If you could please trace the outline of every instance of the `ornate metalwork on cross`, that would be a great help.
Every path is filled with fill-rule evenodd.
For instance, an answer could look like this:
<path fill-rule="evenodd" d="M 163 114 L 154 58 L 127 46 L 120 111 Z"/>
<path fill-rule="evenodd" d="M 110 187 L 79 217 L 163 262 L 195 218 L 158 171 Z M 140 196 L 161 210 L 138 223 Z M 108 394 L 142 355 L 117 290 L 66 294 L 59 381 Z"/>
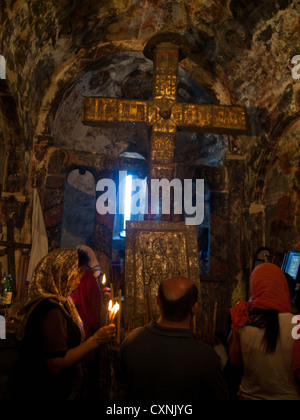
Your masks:
<path fill-rule="evenodd" d="M 181 103 L 177 102 L 177 91 L 178 69 L 179 62 L 189 54 L 189 43 L 182 35 L 170 32 L 165 32 L 157 35 L 150 40 L 144 50 L 144 55 L 154 61 L 153 89 L 153 101 L 115 99 L 111 98 L 91 97 L 84 98 L 83 109 L 83 123 L 87 125 L 96 126 L 114 125 L 118 123 L 136 128 L 148 126 L 152 127 L 152 131 L 150 145 L 149 174 L 150 179 L 174 179 L 175 136 L 179 127 L 192 132 L 203 132 L 221 134 L 239 134 L 245 132 L 247 125 L 246 112 L 244 108 L 236 106 L 208 105 L 203 104 Z"/>

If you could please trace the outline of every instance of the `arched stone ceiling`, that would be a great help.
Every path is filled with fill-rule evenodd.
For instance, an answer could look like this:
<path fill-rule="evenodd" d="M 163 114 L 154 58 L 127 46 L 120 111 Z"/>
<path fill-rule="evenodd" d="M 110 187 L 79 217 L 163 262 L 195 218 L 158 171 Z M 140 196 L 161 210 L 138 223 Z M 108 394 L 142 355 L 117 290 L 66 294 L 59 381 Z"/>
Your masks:
<path fill-rule="evenodd" d="M 169 15 L 168 0 L 85 0 L 44 0 L 6 0 L 0 9 L 0 54 L 5 56 L 7 64 L 7 82 L 17 107 L 24 138 L 28 152 L 37 135 L 51 133 L 46 115 L 51 107 L 53 100 L 64 93 L 67 86 L 77 80 L 79 74 L 92 64 L 98 62 L 100 49 L 103 57 L 112 53 L 128 51 L 141 53 L 144 45 L 151 37 L 163 29 Z M 237 104 L 257 109 L 258 120 L 254 120 L 252 133 L 268 137 L 283 120 L 299 113 L 299 84 L 291 76 L 291 58 L 299 52 L 299 0 L 173 0 L 172 5 L 172 24 L 174 30 L 186 36 L 192 44 L 192 53 L 187 62 L 181 65 L 203 86 L 213 99 L 225 104 Z M 246 140 L 243 147 L 250 160 L 258 162 L 257 140 Z M 46 124 L 38 123 L 46 120 Z"/>

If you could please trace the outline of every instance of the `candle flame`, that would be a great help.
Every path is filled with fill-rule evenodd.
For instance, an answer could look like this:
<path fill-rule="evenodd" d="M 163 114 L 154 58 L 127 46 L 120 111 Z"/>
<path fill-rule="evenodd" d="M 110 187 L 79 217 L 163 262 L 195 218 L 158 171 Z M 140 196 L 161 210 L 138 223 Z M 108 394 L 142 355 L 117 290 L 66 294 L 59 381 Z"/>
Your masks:
<path fill-rule="evenodd" d="M 113 322 L 116 315 L 120 309 L 120 305 L 117 303 L 116 302 L 113 306 L 113 302 L 114 301 L 110 300 L 108 309 L 109 313 L 109 321 L 112 322 Z"/>
<path fill-rule="evenodd" d="M 105 286 L 107 281 L 105 273 L 102 280 L 102 285 Z"/>

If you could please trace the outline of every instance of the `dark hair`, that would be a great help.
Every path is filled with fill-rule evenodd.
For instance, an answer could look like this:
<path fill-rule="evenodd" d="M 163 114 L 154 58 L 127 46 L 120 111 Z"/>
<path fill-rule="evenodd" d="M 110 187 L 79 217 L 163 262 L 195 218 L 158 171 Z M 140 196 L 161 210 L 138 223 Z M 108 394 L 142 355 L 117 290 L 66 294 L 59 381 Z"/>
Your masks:
<path fill-rule="evenodd" d="M 280 336 L 279 317 L 279 312 L 275 310 L 264 310 L 256 308 L 249 309 L 249 313 L 250 321 L 246 324 L 252 326 L 262 329 L 265 329 L 265 333 L 261 344 L 264 346 L 266 353 L 270 354 L 275 352 L 277 347 L 278 340 Z"/>
<path fill-rule="evenodd" d="M 198 297 L 199 293 L 196 285 L 192 285 L 187 291 L 184 296 L 176 300 L 169 300 L 165 297 L 163 289 L 163 283 L 161 283 L 159 289 L 158 296 L 160 304 L 162 314 L 165 319 L 172 322 L 181 322 L 186 320 L 192 309 L 192 306 L 198 301 Z"/>
<path fill-rule="evenodd" d="M 77 249 L 78 253 L 78 267 L 85 266 L 83 265 L 88 265 L 90 259 L 88 253 L 85 251 L 81 249 Z"/>

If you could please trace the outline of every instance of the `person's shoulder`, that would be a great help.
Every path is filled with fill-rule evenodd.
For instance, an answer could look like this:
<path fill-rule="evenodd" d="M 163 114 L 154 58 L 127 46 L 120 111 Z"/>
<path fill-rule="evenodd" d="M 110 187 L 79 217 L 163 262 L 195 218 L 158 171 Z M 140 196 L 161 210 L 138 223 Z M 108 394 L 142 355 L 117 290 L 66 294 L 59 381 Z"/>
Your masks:
<path fill-rule="evenodd" d="M 279 322 L 281 331 L 288 331 L 290 332 L 294 327 L 296 323 L 294 320 L 295 315 L 294 315 L 291 313 L 279 313 Z"/>
<path fill-rule="evenodd" d="M 54 299 L 48 298 L 46 298 L 40 301 L 32 312 L 31 315 L 32 318 L 39 318 L 40 320 L 44 318 L 51 312 L 54 310 L 58 311 L 62 311 L 62 310 L 58 302 Z"/>
<path fill-rule="evenodd" d="M 131 344 L 141 339 L 142 340 L 147 333 L 147 329 L 144 325 L 144 327 L 140 327 L 135 329 L 128 334 L 123 343 L 123 347 Z"/>
<path fill-rule="evenodd" d="M 279 320 L 282 320 L 288 322 L 292 322 L 292 321 L 295 316 L 294 314 L 290 313 L 279 313 Z"/>
<path fill-rule="evenodd" d="M 194 349 L 193 356 L 195 370 L 198 371 L 200 376 L 203 375 L 214 376 L 214 375 L 218 376 L 221 368 L 221 361 L 220 357 L 212 346 L 209 345 L 198 340 L 194 340 L 198 342 L 195 345 L 196 348 Z"/>
<path fill-rule="evenodd" d="M 127 338 L 128 339 L 133 340 L 133 339 L 138 337 L 148 332 L 147 331 L 146 326 L 137 328 L 130 332 Z"/>
<path fill-rule="evenodd" d="M 56 331 L 60 330 L 67 331 L 67 327 L 68 323 L 65 312 L 63 310 L 59 305 L 54 303 L 54 304 L 48 306 L 48 310 L 44 317 L 42 324 L 43 328 L 50 331 L 50 330 L 54 329 Z"/>
<path fill-rule="evenodd" d="M 47 303 L 44 304 L 45 316 L 45 318 L 65 318 L 65 313 L 63 309 L 58 303 L 53 300 L 53 302 L 50 298 Z"/>
<path fill-rule="evenodd" d="M 192 340 L 194 349 L 201 358 L 213 361 L 213 360 L 218 361 L 219 357 L 213 347 L 194 337 Z"/>

